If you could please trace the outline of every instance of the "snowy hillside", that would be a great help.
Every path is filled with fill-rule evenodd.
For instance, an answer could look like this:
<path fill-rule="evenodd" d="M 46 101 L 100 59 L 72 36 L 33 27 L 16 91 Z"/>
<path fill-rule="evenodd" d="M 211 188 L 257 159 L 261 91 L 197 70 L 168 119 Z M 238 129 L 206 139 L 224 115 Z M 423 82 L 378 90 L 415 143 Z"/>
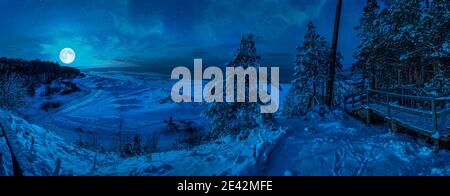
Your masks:
<path fill-rule="evenodd" d="M 287 119 L 279 114 L 272 129 L 254 129 L 246 140 L 239 140 L 232 136 L 211 140 L 195 142 L 197 137 L 208 131 L 208 122 L 201 116 L 202 104 L 179 104 L 163 101 L 167 96 L 170 85 L 164 77 L 151 74 L 137 74 L 116 72 L 92 73 L 73 82 L 81 86 L 81 91 L 70 95 L 35 98 L 33 104 L 54 100 L 62 100 L 62 107 L 43 112 L 37 108 L 28 108 L 28 119 L 24 120 L 8 112 L 0 111 L 0 121 L 9 134 L 16 149 L 20 151 L 19 159 L 24 164 L 24 175 L 54 175 L 58 159 L 62 161 L 58 175 L 274 175 L 278 176 L 287 175 L 450 175 L 447 161 L 450 157 L 450 153 L 444 150 L 437 153 L 433 152 L 433 146 L 409 135 L 391 132 L 382 124 L 368 126 L 338 110 L 331 112 L 313 111 L 300 118 Z M 142 138 L 143 145 L 151 143 L 155 147 L 149 151 L 133 156 L 123 156 L 112 144 L 118 145 L 117 135 L 113 137 L 119 128 L 133 136 L 138 129 L 142 136 L 154 136 L 152 142 Z M 12 175 L 11 158 L 4 137 L 0 137 L 0 144 L 3 166 L 0 171 L 7 175 Z M 284 84 L 280 102 L 284 102 L 290 85 Z M 133 141 L 132 137 L 122 139 L 123 145 Z M 183 131 L 183 126 L 198 131 L 193 133 Z M 119 114 L 125 120 L 119 127 Z M 169 124 L 167 119 L 173 117 Z"/>
<path fill-rule="evenodd" d="M 35 125 L 32 125 L 8 112 L 0 111 L 0 121 L 5 130 L 9 132 L 9 139 L 15 149 L 20 149 L 20 153 L 16 154 L 25 175 L 141 175 L 249 175 L 261 173 L 260 166 L 265 164 L 270 154 L 277 145 L 284 131 L 280 130 L 260 130 L 253 132 L 245 142 L 231 138 L 216 141 L 195 147 L 189 150 L 177 150 L 160 153 L 152 153 L 131 158 L 123 158 L 113 153 L 99 153 L 76 146 L 49 131 Z M 2 137 L 0 146 L 3 162 L 1 169 L 8 175 L 13 175 L 12 162 L 8 147 Z M 60 172 L 55 173 L 56 164 L 58 159 L 62 160 Z"/>
<path fill-rule="evenodd" d="M 35 125 L 30 124 L 26 121 L 13 115 L 11 113 L 0 110 L 0 122 L 4 130 L 9 133 L 8 135 L 12 146 L 17 149 L 16 153 L 23 170 L 23 175 L 52 175 L 56 167 L 57 159 L 61 159 L 61 175 L 82 174 L 88 173 L 90 168 L 92 168 L 92 164 L 95 154 L 94 152 L 80 148 L 72 144 L 67 142 L 52 132 Z M 0 147 L 3 160 L 3 167 L 7 175 L 13 175 L 10 152 L 6 144 L 5 136 L 0 139 Z"/>
<path fill-rule="evenodd" d="M 195 147 L 189 150 L 181 150 L 158 153 L 152 153 L 144 156 L 140 156 L 116 162 L 112 164 L 99 169 L 95 175 L 143 175 L 196 176 L 225 176 L 248 175 L 260 175 L 264 170 L 269 157 L 274 149 L 278 146 L 280 137 L 286 132 L 279 130 L 254 130 L 246 141 L 237 140 L 233 138 L 228 138 Z"/>

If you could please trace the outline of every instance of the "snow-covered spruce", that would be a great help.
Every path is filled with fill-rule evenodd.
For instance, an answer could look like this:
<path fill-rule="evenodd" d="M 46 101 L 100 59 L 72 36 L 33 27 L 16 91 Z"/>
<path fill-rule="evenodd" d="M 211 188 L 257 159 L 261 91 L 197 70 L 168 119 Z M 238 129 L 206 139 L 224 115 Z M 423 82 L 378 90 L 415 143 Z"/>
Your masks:
<path fill-rule="evenodd" d="M 249 130 L 257 128 L 264 128 L 271 124 L 274 120 L 273 116 L 270 114 L 262 114 L 260 111 L 260 102 L 252 103 L 248 101 L 248 96 L 247 97 L 245 102 L 234 102 L 230 103 L 226 102 L 219 102 L 207 103 L 203 112 L 203 116 L 204 116 L 211 121 L 210 136 L 212 138 L 216 138 L 220 136 L 232 134 L 240 134 L 244 139 L 247 137 Z M 253 34 L 249 34 L 249 35 L 242 37 L 239 48 L 237 49 L 231 62 L 226 65 L 229 67 L 242 67 L 245 69 L 249 67 L 259 68 L 258 60 L 261 58 L 256 53 L 255 43 Z M 249 89 L 246 85 L 245 93 L 248 94 Z M 237 91 L 235 90 L 234 94 L 236 95 Z"/>
<path fill-rule="evenodd" d="M 441 93 L 445 87 L 442 79 L 438 79 L 439 75 L 448 77 L 450 73 L 448 57 L 450 53 L 449 46 L 450 35 L 448 31 L 450 24 L 450 2 L 445 0 L 422 1 L 420 0 L 396 0 L 380 8 L 381 7 L 376 0 L 367 0 L 367 4 L 359 25 L 356 29 L 361 42 L 355 54 L 356 62 L 352 67 L 354 77 L 357 81 L 357 88 L 361 91 L 368 89 L 389 89 L 403 85 L 412 86 L 419 89 L 417 95 L 422 95 L 429 94 L 430 89 L 432 94 Z M 442 80 L 436 83 L 436 80 L 430 82 L 431 78 Z M 441 94 L 437 96 L 447 96 Z"/>
<path fill-rule="evenodd" d="M 294 78 L 291 83 L 292 85 L 289 91 L 285 102 L 284 103 L 283 112 L 286 117 L 299 117 L 305 114 L 314 107 L 324 102 L 327 72 L 328 68 L 330 53 L 330 46 L 322 36 L 316 32 L 316 28 L 312 22 L 308 22 L 307 29 L 302 46 L 297 47 L 297 51 Z M 339 60 L 343 57 L 338 53 L 338 68 L 343 67 Z"/>

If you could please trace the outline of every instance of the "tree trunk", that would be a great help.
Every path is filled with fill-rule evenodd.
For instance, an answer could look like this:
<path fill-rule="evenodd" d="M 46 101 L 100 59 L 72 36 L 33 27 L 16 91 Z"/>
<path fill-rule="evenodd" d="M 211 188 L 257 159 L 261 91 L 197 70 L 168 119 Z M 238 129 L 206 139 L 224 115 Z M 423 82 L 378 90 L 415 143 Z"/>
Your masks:
<path fill-rule="evenodd" d="M 420 87 L 423 87 L 425 82 L 425 69 L 423 65 L 421 66 L 420 67 Z"/>
<path fill-rule="evenodd" d="M 367 78 L 367 73 L 366 66 L 364 65 L 362 65 L 362 78 L 361 91 L 364 91 L 362 92 L 366 91 L 366 81 L 369 81 L 367 80 L 368 76 Z"/>
<path fill-rule="evenodd" d="M 317 92 L 317 87 L 316 82 L 314 82 L 313 87 L 313 97 L 317 97 L 317 94 L 316 96 Z"/>
<path fill-rule="evenodd" d="M 376 73 L 375 65 L 373 64 L 371 65 L 370 74 L 370 89 L 375 90 L 376 90 L 376 75 L 375 71 Z"/>
<path fill-rule="evenodd" d="M 331 60 L 329 66 L 327 81 L 326 92 L 326 103 L 328 107 L 332 107 L 333 105 L 333 96 L 335 77 L 336 72 L 337 52 L 337 48 L 339 33 L 340 20 L 342 7 L 342 0 L 338 0 L 335 19 L 333 38 L 332 46 L 331 51 Z"/>
<path fill-rule="evenodd" d="M 413 78 L 413 70 L 410 66 L 410 68 L 408 68 L 408 85 L 411 84 L 412 84 Z"/>
<path fill-rule="evenodd" d="M 322 81 L 321 92 L 321 104 L 324 104 L 324 102 L 325 98 L 324 100 L 325 94 L 325 85 L 326 85 L 324 81 Z"/>

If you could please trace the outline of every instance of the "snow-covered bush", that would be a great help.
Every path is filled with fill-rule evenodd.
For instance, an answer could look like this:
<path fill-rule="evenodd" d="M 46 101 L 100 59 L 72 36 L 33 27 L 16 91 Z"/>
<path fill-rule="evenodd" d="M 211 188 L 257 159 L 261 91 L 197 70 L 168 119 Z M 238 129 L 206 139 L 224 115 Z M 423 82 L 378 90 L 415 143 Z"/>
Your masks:
<path fill-rule="evenodd" d="M 48 111 L 52 109 L 56 109 L 60 107 L 61 106 L 61 102 L 57 101 L 51 101 L 43 103 L 40 109 L 46 111 Z"/>
<path fill-rule="evenodd" d="M 5 74 L 0 76 L 0 108 L 4 108 L 10 110 L 14 110 L 16 109 L 23 104 L 23 100 L 26 95 L 26 88 L 24 88 L 22 80 L 18 75 L 14 74 Z"/>
<path fill-rule="evenodd" d="M 305 114 L 303 115 L 305 119 L 305 120 L 309 120 L 328 121 L 343 120 L 344 118 L 344 114 L 342 110 L 340 109 L 331 109 L 329 108 L 325 105 L 317 105 L 312 108 Z"/>
<path fill-rule="evenodd" d="M 138 156 L 144 154 L 146 149 L 145 145 L 142 143 L 142 139 L 141 135 L 136 133 L 132 138 L 131 142 L 128 137 L 127 139 L 126 137 L 127 142 L 121 147 L 120 154 L 121 157 L 127 157 Z"/>
<path fill-rule="evenodd" d="M 175 147 L 175 149 L 192 149 L 192 148 L 201 144 L 204 143 L 204 134 L 203 134 L 199 132 L 192 132 L 182 136 L 176 140 Z"/>
<path fill-rule="evenodd" d="M 450 78 L 446 77 L 445 74 L 441 72 L 441 73 L 436 74 L 431 81 L 425 84 L 425 90 L 427 94 L 427 95 L 439 97 L 450 96 Z"/>
<path fill-rule="evenodd" d="M 298 84 L 293 83 L 291 89 L 288 93 L 285 100 L 283 108 L 283 113 L 286 117 L 290 118 L 297 117 L 305 115 L 308 110 L 312 107 L 313 103 L 313 97 L 311 93 L 306 90 L 306 88 L 298 87 L 299 84 Z"/>
<path fill-rule="evenodd" d="M 50 96 L 58 94 L 59 95 L 67 95 L 72 93 L 77 92 L 81 90 L 76 84 L 68 81 L 55 80 L 48 84 L 46 84 L 44 89 L 42 90 L 40 90 L 40 96 Z"/>
<path fill-rule="evenodd" d="M 133 157 L 137 156 L 144 155 L 158 151 L 158 147 L 160 142 L 160 137 L 159 132 L 154 132 L 146 137 L 138 133 L 133 134 L 135 135 L 130 135 L 126 134 L 124 137 L 123 141 L 120 142 L 119 146 L 119 150 L 118 154 L 122 157 Z"/>

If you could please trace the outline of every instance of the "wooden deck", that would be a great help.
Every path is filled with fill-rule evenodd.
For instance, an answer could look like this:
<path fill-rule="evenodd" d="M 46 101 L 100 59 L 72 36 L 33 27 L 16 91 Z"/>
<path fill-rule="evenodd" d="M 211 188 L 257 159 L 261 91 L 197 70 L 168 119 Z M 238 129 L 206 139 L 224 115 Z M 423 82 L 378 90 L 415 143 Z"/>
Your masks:
<path fill-rule="evenodd" d="M 395 131 L 399 128 L 422 135 L 431 139 L 437 144 L 443 141 L 445 142 L 450 143 L 450 97 L 425 97 L 415 96 L 372 90 L 366 91 L 368 92 L 350 95 L 345 98 L 345 104 L 344 108 L 347 113 L 354 115 L 366 120 L 367 123 L 371 123 L 373 117 L 377 116 L 385 121 L 390 129 Z"/>
<path fill-rule="evenodd" d="M 448 117 L 439 118 L 438 123 L 438 128 L 435 133 L 433 127 L 432 118 L 425 116 L 412 113 L 402 110 L 394 109 L 391 110 L 391 120 L 390 118 L 391 123 L 397 123 L 403 127 L 412 130 L 425 134 L 429 134 L 430 136 L 439 137 L 450 137 L 450 132 L 445 125 L 449 125 L 450 121 Z M 388 110 L 387 106 L 372 103 L 368 105 L 367 109 L 376 114 L 386 119 L 388 115 Z"/>

